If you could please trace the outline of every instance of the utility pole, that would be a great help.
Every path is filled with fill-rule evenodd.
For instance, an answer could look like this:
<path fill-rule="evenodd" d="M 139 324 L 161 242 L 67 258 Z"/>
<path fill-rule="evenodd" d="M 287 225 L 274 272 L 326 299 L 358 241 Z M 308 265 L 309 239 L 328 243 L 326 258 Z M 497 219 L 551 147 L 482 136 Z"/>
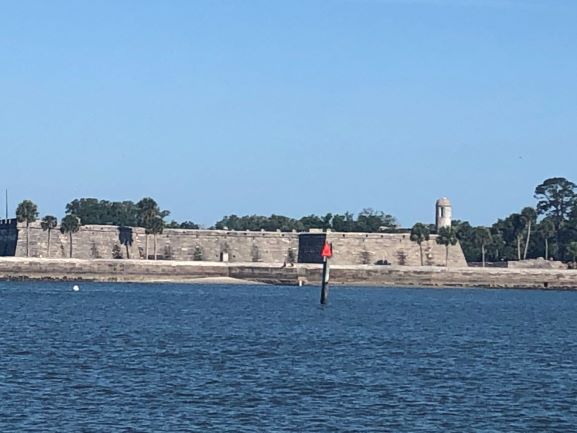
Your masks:
<path fill-rule="evenodd" d="M 6 187 L 5 194 L 5 217 L 7 221 L 8 219 L 8 190 Z"/>

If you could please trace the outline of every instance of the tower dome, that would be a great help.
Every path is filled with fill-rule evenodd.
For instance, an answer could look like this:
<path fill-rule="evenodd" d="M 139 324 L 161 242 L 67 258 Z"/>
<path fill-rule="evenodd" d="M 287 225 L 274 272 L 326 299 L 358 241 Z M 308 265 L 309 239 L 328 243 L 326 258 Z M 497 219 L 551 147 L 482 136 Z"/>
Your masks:
<path fill-rule="evenodd" d="M 437 231 L 443 227 L 450 227 L 452 219 L 452 206 L 448 198 L 442 197 L 436 201 L 436 225 Z"/>

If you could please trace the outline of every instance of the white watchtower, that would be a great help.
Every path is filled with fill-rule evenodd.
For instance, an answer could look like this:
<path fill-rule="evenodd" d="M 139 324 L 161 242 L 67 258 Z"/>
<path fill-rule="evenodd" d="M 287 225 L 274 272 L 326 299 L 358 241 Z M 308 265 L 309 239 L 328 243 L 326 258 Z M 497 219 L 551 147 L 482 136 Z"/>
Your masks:
<path fill-rule="evenodd" d="M 450 227 L 452 219 L 452 207 L 450 201 L 445 197 L 436 200 L 436 227 L 437 231 L 443 227 Z"/>

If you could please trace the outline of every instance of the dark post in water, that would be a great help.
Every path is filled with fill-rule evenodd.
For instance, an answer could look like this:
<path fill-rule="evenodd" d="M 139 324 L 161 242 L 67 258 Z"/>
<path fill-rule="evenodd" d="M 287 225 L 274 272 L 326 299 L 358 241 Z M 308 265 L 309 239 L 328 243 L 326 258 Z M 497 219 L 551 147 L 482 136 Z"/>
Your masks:
<path fill-rule="evenodd" d="M 321 287 L 321 297 L 320 301 L 321 305 L 326 305 L 328 298 L 328 293 L 329 273 L 330 269 L 329 268 L 329 260 L 332 256 L 332 247 L 329 243 L 325 242 L 321 254 L 323 258 L 322 286 Z"/>

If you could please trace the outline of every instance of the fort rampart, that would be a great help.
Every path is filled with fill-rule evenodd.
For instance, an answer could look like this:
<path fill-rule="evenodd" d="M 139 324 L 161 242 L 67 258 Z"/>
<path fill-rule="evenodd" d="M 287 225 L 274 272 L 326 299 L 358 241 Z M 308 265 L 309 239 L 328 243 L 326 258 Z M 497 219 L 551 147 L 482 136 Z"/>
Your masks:
<path fill-rule="evenodd" d="M 319 233 L 273 232 L 166 229 L 154 239 L 154 235 L 146 235 L 143 228 L 120 228 L 115 226 L 87 225 L 72 235 L 73 258 L 84 259 L 137 259 L 154 258 L 155 243 L 158 260 L 217 262 L 286 263 L 297 262 L 306 263 L 311 261 L 304 253 L 307 247 L 316 255 L 315 242 L 327 240 L 333 244 L 334 252 L 333 265 L 369 265 L 381 263 L 404 266 L 420 266 L 420 254 L 419 245 L 411 241 L 408 233 L 395 234 L 377 233 Z M 70 242 L 68 234 L 62 234 L 58 228 L 51 231 L 50 254 L 48 254 L 48 232 L 41 229 L 40 222 L 34 222 L 29 227 L 29 256 L 40 258 L 68 258 Z M 9 223 L 0 224 L 0 245 L 11 246 L 0 252 L 1 256 L 26 257 L 26 226 L 22 223 L 15 224 L 11 219 Z M 445 266 L 445 247 L 436 243 L 434 234 L 430 240 L 422 244 L 425 265 Z M 460 245 L 449 247 L 449 266 L 467 266 Z"/>

